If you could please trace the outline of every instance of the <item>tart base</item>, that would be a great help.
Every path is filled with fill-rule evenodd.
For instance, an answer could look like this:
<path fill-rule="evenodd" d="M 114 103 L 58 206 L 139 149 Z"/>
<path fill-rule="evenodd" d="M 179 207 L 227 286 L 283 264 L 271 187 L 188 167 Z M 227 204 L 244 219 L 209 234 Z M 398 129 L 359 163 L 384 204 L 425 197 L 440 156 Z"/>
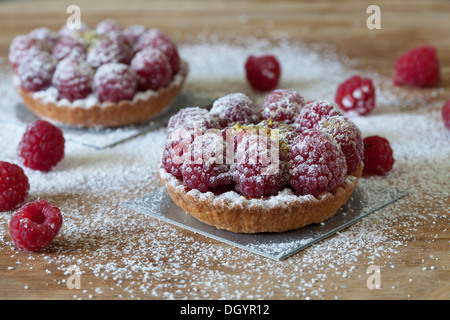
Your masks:
<path fill-rule="evenodd" d="M 15 88 L 28 109 L 39 117 L 61 124 L 78 127 L 120 127 L 128 125 L 137 124 L 147 121 L 163 112 L 173 101 L 181 91 L 189 69 L 187 63 L 183 61 L 180 72 L 176 75 L 168 87 L 150 92 L 144 92 L 143 97 L 131 100 L 123 100 L 117 103 L 107 102 L 98 102 L 93 105 L 88 107 L 71 104 L 68 100 L 56 101 L 38 96 L 34 93 L 23 90 L 20 85 L 14 84 Z"/>
<path fill-rule="evenodd" d="M 173 201 L 181 208 L 200 221 L 217 228 L 239 233 L 282 232 L 301 228 L 307 225 L 322 222 L 333 216 L 349 199 L 361 177 L 363 165 L 357 171 L 346 177 L 344 183 L 329 192 L 324 192 L 317 197 L 309 196 L 296 196 L 289 187 L 281 191 L 278 195 L 259 199 L 249 199 L 232 191 L 217 195 L 212 192 L 201 193 L 197 190 L 193 190 L 186 187 L 181 180 L 168 173 L 160 165 L 158 169 L 158 175 Z"/>

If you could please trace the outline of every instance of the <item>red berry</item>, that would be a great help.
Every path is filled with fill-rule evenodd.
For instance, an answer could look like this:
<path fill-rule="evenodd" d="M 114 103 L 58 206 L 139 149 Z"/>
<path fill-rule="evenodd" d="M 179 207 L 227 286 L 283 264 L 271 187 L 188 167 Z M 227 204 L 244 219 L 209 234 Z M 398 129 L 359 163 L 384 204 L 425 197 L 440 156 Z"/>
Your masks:
<path fill-rule="evenodd" d="M 82 60 L 86 60 L 87 51 L 87 47 L 85 43 L 78 37 L 74 35 L 64 35 L 59 38 L 57 42 L 53 48 L 53 55 L 59 60 L 61 60 L 68 57 L 75 58 Z"/>
<path fill-rule="evenodd" d="M 39 52 L 32 56 L 27 56 L 22 59 L 19 65 L 17 70 L 17 74 L 20 80 L 22 88 L 27 91 L 32 92 L 43 90 L 47 88 L 51 85 L 53 75 L 55 71 L 57 61 L 50 53 L 46 52 Z"/>
<path fill-rule="evenodd" d="M 31 169 L 46 172 L 50 171 L 55 166 L 64 158 L 64 152 L 65 140 L 62 131 L 47 121 L 39 120 L 28 125 L 24 134 L 19 144 L 18 150 L 18 154 L 25 166 Z"/>
<path fill-rule="evenodd" d="M 343 152 L 346 160 L 347 170 L 347 174 L 352 174 L 360 167 L 363 161 L 364 153 L 363 138 L 362 140 L 361 132 L 354 122 L 344 117 L 336 117 L 323 118 L 319 123 L 315 124 L 317 128 L 333 136 Z"/>
<path fill-rule="evenodd" d="M 289 183 L 296 192 L 301 195 L 310 195 L 317 196 L 324 192 L 329 191 L 342 184 L 345 178 L 347 170 L 345 157 L 341 149 L 332 136 L 316 128 L 312 128 L 304 131 L 294 139 L 291 149 L 290 174 Z"/>
<path fill-rule="evenodd" d="M 297 131 L 301 132 L 307 129 L 314 127 L 314 125 L 320 121 L 325 118 L 336 116 L 342 116 L 343 114 L 341 110 L 336 106 L 332 103 L 325 100 L 319 100 L 308 103 L 304 106 L 299 115 L 293 124 Z"/>
<path fill-rule="evenodd" d="M 279 63 L 276 57 L 272 55 L 264 55 L 256 57 L 252 55 L 248 57 L 248 58 L 245 64 L 246 75 L 249 82 L 253 89 L 260 91 L 266 91 L 273 90 L 278 84 L 280 77 L 281 72 L 281 68 Z"/>
<path fill-rule="evenodd" d="M 38 251 L 47 247 L 58 233 L 62 225 L 63 218 L 60 209 L 44 200 L 39 199 L 20 208 L 10 220 L 9 227 L 10 235 L 17 246 L 21 249 L 27 251 Z"/>
<path fill-rule="evenodd" d="M 400 56 L 396 61 L 394 67 L 394 72 L 393 83 L 396 85 L 402 85 L 402 84 L 419 87 L 432 86 L 438 84 L 441 80 L 438 60 L 435 47 L 431 46 L 423 46 L 412 49 Z"/>
<path fill-rule="evenodd" d="M 139 85 L 142 90 L 157 90 L 160 88 L 164 88 L 168 86 L 171 80 L 172 74 L 172 70 L 169 61 L 163 52 L 157 49 L 147 48 L 138 52 L 131 61 L 131 68 L 134 69 L 139 76 Z"/>
<path fill-rule="evenodd" d="M 445 127 L 450 130 L 450 100 L 447 100 L 447 101 L 444 105 L 441 111 L 441 114 L 443 122 Z"/>
<path fill-rule="evenodd" d="M 288 123 L 293 123 L 299 115 L 302 108 L 304 104 L 304 100 L 302 96 L 296 91 L 292 89 L 280 89 L 272 91 L 266 98 L 262 106 L 262 119 L 271 119 L 274 121 L 280 121 Z"/>
<path fill-rule="evenodd" d="M 123 33 L 126 38 L 127 36 L 127 38 L 131 44 L 135 45 L 138 41 L 141 35 L 145 33 L 147 31 L 147 27 L 143 25 L 132 25 L 124 30 Z"/>
<path fill-rule="evenodd" d="M 119 63 L 128 64 L 131 60 L 133 53 L 127 43 L 107 38 L 109 39 L 103 39 L 98 41 L 91 47 L 86 60 L 92 67 L 97 68 L 105 64 L 110 63 Z"/>
<path fill-rule="evenodd" d="M 246 95 L 242 93 L 231 93 L 216 100 L 215 100 L 210 111 L 211 115 L 216 116 L 224 127 L 232 125 L 236 123 L 244 124 L 255 123 L 260 122 L 260 110 L 258 106 Z"/>
<path fill-rule="evenodd" d="M 207 109 L 198 107 L 187 107 L 189 108 L 184 108 L 179 111 L 174 115 L 170 117 L 167 127 L 167 137 L 171 138 L 170 137 L 171 133 L 178 129 L 197 129 L 200 134 L 211 128 L 216 128 L 218 125 L 216 119 L 210 115 Z"/>
<path fill-rule="evenodd" d="M 363 172 L 370 175 L 382 175 L 386 174 L 392 170 L 394 163 L 393 151 L 388 140 L 386 138 L 374 135 L 374 136 L 365 137 L 363 141 L 364 145 L 364 167 Z"/>
<path fill-rule="evenodd" d="M 102 35 L 106 35 L 110 33 L 111 32 L 119 31 L 119 32 L 123 31 L 121 26 L 116 20 L 112 19 L 106 19 L 97 24 L 97 25 L 95 30 L 97 34 Z"/>
<path fill-rule="evenodd" d="M 42 27 L 43 28 L 39 28 L 32 30 L 29 34 L 29 36 L 33 38 L 38 40 L 43 41 L 49 50 L 55 45 L 58 40 L 58 34 L 48 28 Z"/>
<path fill-rule="evenodd" d="M 48 49 L 45 44 L 42 40 L 36 39 L 28 35 L 21 35 L 14 38 L 11 43 L 9 49 L 9 53 L 8 57 L 11 64 L 15 72 L 18 69 L 20 62 L 24 57 L 29 55 L 33 56 L 42 51 L 47 51 Z"/>
<path fill-rule="evenodd" d="M 25 174 L 22 168 L 14 164 L 8 162 L 0 161 L 0 212 L 9 211 L 14 209 L 23 204 L 27 200 L 30 188 L 28 178 Z"/>
<path fill-rule="evenodd" d="M 182 178 L 182 167 L 185 162 L 189 160 L 189 156 L 190 146 L 194 138 L 192 131 L 181 128 L 176 130 L 170 135 L 170 139 L 167 140 L 165 147 L 163 151 L 162 161 L 162 165 L 167 172 L 178 178 Z"/>
<path fill-rule="evenodd" d="M 131 100 L 134 96 L 137 90 L 138 82 L 138 78 L 134 70 L 126 64 L 116 63 L 109 63 L 101 66 L 96 72 L 94 78 L 94 91 L 98 99 L 103 102 L 103 101 L 118 102 L 122 100 Z"/>
<path fill-rule="evenodd" d="M 360 115 L 367 115 L 375 108 L 375 89 L 371 79 L 367 78 L 363 78 L 357 75 L 355 75 L 340 84 L 337 89 L 335 97 L 335 101 L 342 110 L 346 112 L 353 111 Z"/>
<path fill-rule="evenodd" d="M 66 58 L 58 63 L 53 77 L 52 84 L 58 91 L 60 98 L 68 99 L 70 101 L 86 98 L 92 91 L 92 85 L 94 73 L 90 65 L 84 61 L 73 58 Z"/>

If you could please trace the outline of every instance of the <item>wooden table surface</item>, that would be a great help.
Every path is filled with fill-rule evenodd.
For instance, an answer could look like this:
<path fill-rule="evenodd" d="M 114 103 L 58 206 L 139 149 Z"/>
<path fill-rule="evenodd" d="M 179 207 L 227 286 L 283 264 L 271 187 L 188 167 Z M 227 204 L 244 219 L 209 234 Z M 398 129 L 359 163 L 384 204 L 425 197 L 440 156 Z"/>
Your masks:
<path fill-rule="evenodd" d="M 137 271 L 128 278 L 117 279 L 114 271 L 92 269 L 100 245 L 107 243 L 116 250 L 120 250 L 121 237 L 133 236 L 128 233 L 103 240 L 101 231 L 85 239 L 80 234 L 78 245 L 64 246 L 66 240 L 60 239 L 52 250 L 41 253 L 28 253 L 17 250 L 9 237 L 4 216 L 0 246 L 0 299 L 265 299 L 450 299 L 450 250 L 448 178 L 443 186 L 442 198 L 437 200 L 426 191 L 401 200 L 394 206 L 397 212 L 410 212 L 414 209 L 421 217 L 420 221 L 407 215 L 392 219 L 382 244 L 371 242 L 363 249 L 356 251 L 343 263 L 333 266 L 333 255 L 338 259 L 347 254 L 332 246 L 333 252 L 321 251 L 329 257 L 314 256 L 315 247 L 304 250 L 286 261 L 274 262 L 250 253 L 242 254 L 241 249 L 168 225 L 168 244 L 172 234 L 177 232 L 177 239 L 185 237 L 186 241 L 181 249 L 190 248 L 184 260 L 177 260 L 180 249 L 168 245 L 159 249 L 169 251 L 161 260 L 152 260 L 151 256 L 141 257 L 155 266 L 155 272 L 144 277 Z M 373 70 L 383 76 L 391 77 L 393 62 L 398 55 L 413 46 L 430 43 L 438 49 L 443 80 L 438 86 L 443 89 L 432 101 L 443 101 L 450 98 L 450 55 L 449 26 L 450 1 L 386 1 L 381 3 L 381 30 L 369 30 L 366 26 L 367 8 L 373 2 L 356 0 L 332 1 L 212 1 L 200 0 L 178 1 L 167 0 L 143 1 L 130 0 L 126 1 L 77 1 L 84 21 L 91 26 L 106 18 L 113 18 L 126 25 L 139 24 L 160 27 L 181 44 L 200 35 L 245 36 L 268 37 L 282 33 L 309 43 L 324 43 L 334 45 L 339 53 L 348 57 L 362 70 Z M 72 2 L 56 1 L 8 1 L 0 3 L 0 56 L 7 61 L 8 46 L 13 37 L 43 26 L 56 30 L 67 20 L 66 8 Z M 66 202 L 77 203 L 86 215 L 95 215 L 99 204 L 104 205 L 112 195 L 93 194 L 89 196 L 66 193 L 52 197 L 63 208 Z M 135 237 L 146 228 L 156 228 L 149 217 L 132 214 L 130 210 L 112 204 L 112 211 L 134 217 L 142 227 L 136 229 Z M 69 289 L 67 269 L 70 264 L 78 264 L 82 272 L 80 289 Z M 380 289 L 369 289 L 366 282 L 370 275 L 367 268 L 372 265 L 380 266 Z M 394 186 L 401 180 L 400 173 L 415 167 L 396 168 L 396 177 L 388 176 L 378 179 Z M 222 257 L 204 259 L 195 256 L 197 251 L 204 252 L 205 248 L 222 253 Z M 343 239 L 357 230 L 351 227 L 325 241 Z M 390 214 L 391 207 L 379 210 L 380 218 Z M 120 227 L 108 226 L 111 234 L 120 234 Z M 72 256 L 72 261 L 61 262 L 57 255 Z M 152 185 L 138 190 L 142 194 L 154 189 Z M 124 262 L 133 255 L 125 251 L 121 253 Z M 121 269 L 119 256 L 114 252 L 114 263 Z M 83 268 L 83 260 L 89 260 L 90 268 Z M 442 156 L 442 162 L 449 162 L 449 154 Z M 105 256 L 99 255 L 99 265 L 104 263 Z M 161 243 L 164 231 L 156 235 Z M 415 90 L 414 95 L 429 92 Z M 449 176 L 449 165 L 443 175 Z M 342 251 L 350 245 L 343 243 Z M 129 185 L 122 190 L 133 189 Z M 444 139 L 450 143 L 448 134 Z M 118 189 L 116 196 L 122 196 Z M 372 250 L 382 250 L 375 254 Z"/>

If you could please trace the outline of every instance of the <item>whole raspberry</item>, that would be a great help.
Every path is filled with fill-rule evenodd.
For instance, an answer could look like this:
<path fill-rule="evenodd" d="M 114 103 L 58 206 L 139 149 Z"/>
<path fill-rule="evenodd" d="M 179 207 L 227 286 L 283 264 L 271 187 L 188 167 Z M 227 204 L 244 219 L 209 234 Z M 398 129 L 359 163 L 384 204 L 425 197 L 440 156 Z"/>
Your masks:
<path fill-rule="evenodd" d="M 363 173 L 371 175 L 382 175 L 386 174 L 392 170 L 395 161 L 393 155 L 393 151 L 388 140 L 383 137 L 375 135 L 364 138 L 363 142 L 364 144 L 364 166 Z"/>
<path fill-rule="evenodd" d="M 129 64 L 131 60 L 133 53 L 130 48 L 125 42 L 113 40 L 113 39 L 108 38 L 94 42 L 88 53 L 86 60 L 93 68 L 97 68 L 105 64 L 112 63 L 118 63 Z"/>
<path fill-rule="evenodd" d="M 126 36 L 131 44 L 133 44 L 133 46 L 137 43 L 141 35 L 145 33 L 148 30 L 146 26 L 142 25 L 132 25 L 124 30 L 123 32 L 124 36 Z"/>
<path fill-rule="evenodd" d="M 393 83 L 396 85 L 402 85 L 402 84 L 419 87 L 432 86 L 438 84 L 441 79 L 440 75 L 439 64 L 436 53 L 436 48 L 432 46 L 420 46 L 409 51 L 403 54 L 395 61 Z"/>
<path fill-rule="evenodd" d="M 293 123 L 299 115 L 302 108 L 304 104 L 304 100 L 302 96 L 296 91 L 292 89 L 279 89 L 273 91 L 266 97 L 262 106 L 262 119 L 271 119 L 274 121 L 282 121 L 288 123 Z"/>
<path fill-rule="evenodd" d="M 45 120 L 40 120 L 28 125 L 24 134 L 19 144 L 18 150 L 18 154 L 25 166 L 31 169 L 46 172 L 50 171 L 55 166 L 64 158 L 65 139 L 61 130 Z"/>
<path fill-rule="evenodd" d="M 443 107 L 442 106 L 441 115 L 442 119 L 445 127 L 450 130 L 450 100 L 447 100 Z"/>
<path fill-rule="evenodd" d="M 317 123 L 321 120 L 325 118 L 337 116 L 343 116 L 343 112 L 336 106 L 332 103 L 325 100 L 319 100 L 308 103 L 304 106 L 299 115 L 295 121 L 293 125 L 297 130 L 299 132 L 312 128 Z"/>
<path fill-rule="evenodd" d="M 194 135 L 191 131 L 181 128 L 174 131 L 170 136 L 166 143 L 163 153 L 161 163 L 165 170 L 169 173 L 178 178 L 182 178 L 182 167 L 185 162 L 189 160 L 190 145 L 194 139 Z"/>
<path fill-rule="evenodd" d="M 98 99 L 103 102 L 103 101 L 118 102 L 122 100 L 131 100 L 134 96 L 138 87 L 138 78 L 134 70 L 126 64 L 116 63 L 108 63 L 101 66 L 96 72 L 94 78 L 94 91 Z"/>
<path fill-rule="evenodd" d="M 111 32 L 119 31 L 120 32 L 123 30 L 122 27 L 116 20 L 112 19 L 107 19 L 98 23 L 95 30 L 97 34 L 102 35 L 106 35 L 110 33 Z"/>
<path fill-rule="evenodd" d="M 204 133 L 207 129 L 217 128 L 218 126 L 217 120 L 209 113 L 207 109 L 198 107 L 190 107 L 182 109 L 172 116 L 170 118 L 168 122 L 167 129 L 167 137 L 169 137 L 174 130 L 182 128 L 187 129 L 198 129 L 197 135 L 199 133 Z"/>
<path fill-rule="evenodd" d="M 59 232 L 63 221 L 62 214 L 58 208 L 44 200 L 39 199 L 20 208 L 12 218 L 9 223 L 9 230 L 11 238 L 20 249 L 27 251 L 38 251 L 47 247 Z"/>
<path fill-rule="evenodd" d="M 17 71 L 21 60 L 26 56 L 33 56 L 42 51 L 48 51 L 46 44 L 42 40 L 36 39 L 28 35 L 21 35 L 14 38 L 11 43 L 9 49 L 9 53 L 8 55 L 9 61 L 14 71 Z"/>
<path fill-rule="evenodd" d="M 300 195 L 310 195 L 317 196 L 324 192 L 329 191 L 342 184 L 345 178 L 347 170 L 345 157 L 341 149 L 332 136 L 316 128 L 312 128 L 304 131 L 294 139 L 291 149 L 290 174 L 289 182 L 292 188 Z"/>
<path fill-rule="evenodd" d="M 342 110 L 346 112 L 353 111 L 360 115 L 368 115 L 375 107 L 375 102 L 376 98 L 375 93 L 375 89 L 371 79 L 367 78 L 363 78 L 357 75 L 355 75 L 344 81 L 338 86 L 335 97 L 335 101 Z"/>
<path fill-rule="evenodd" d="M 220 123 L 223 127 L 229 126 L 238 123 L 243 124 L 256 123 L 261 120 L 260 111 L 259 107 L 246 95 L 242 93 L 231 93 L 215 100 L 210 111 L 211 114 L 219 119 Z"/>
<path fill-rule="evenodd" d="M 66 58 L 58 63 L 52 80 L 52 85 L 57 89 L 60 98 L 68 99 L 70 101 L 86 98 L 92 91 L 92 87 L 94 72 L 90 65 L 84 61 L 73 58 Z"/>
<path fill-rule="evenodd" d="M 0 161 L 0 212 L 8 211 L 16 209 L 17 207 L 21 205 L 27 200 L 30 188 L 28 178 L 24 172 L 22 168 L 14 164 L 8 162 Z"/>
<path fill-rule="evenodd" d="M 277 194 L 281 188 L 287 181 L 287 164 L 280 149 L 279 141 L 272 139 L 271 135 L 265 130 L 255 132 L 247 131 L 237 144 L 234 176 L 235 189 L 240 193 L 251 198 L 256 198 L 273 195 Z"/>
<path fill-rule="evenodd" d="M 277 59 L 274 55 L 270 55 L 254 56 L 252 55 L 247 58 L 245 65 L 246 75 L 248 81 L 252 87 L 254 89 L 258 91 L 267 91 L 275 89 L 278 84 L 280 77 L 281 72 L 281 68 L 279 63 Z"/>
<path fill-rule="evenodd" d="M 189 155 L 190 159 L 186 159 L 182 167 L 182 176 L 184 184 L 191 189 L 196 189 L 203 192 L 222 186 L 230 184 L 233 180 L 230 168 L 231 164 L 226 162 L 226 145 L 220 131 L 218 132 L 209 132 L 196 137 L 190 146 Z"/>
<path fill-rule="evenodd" d="M 64 35 L 59 38 L 57 42 L 53 48 L 53 55 L 59 60 L 70 57 L 72 58 L 76 58 L 81 60 L 85 60 L 87 55 L 87 51 L 88 49 L 85 43 L 78 37 L 74 35 Z"/>
<path fill-rule="evenodd" d="M 135 46 L 135 51 L 139 51 L 149 47 L 152 48 L 161 50 L 167 57 L 170 63 L 172 70 L 173 74 L 177 74 L 181 67 L 181 61 L 176 44 L 164 33 L 157 29 L 150 29 L 141 34 Z"/>
<path fill-rule="evenodd" d="M 139 87 L 143 90 L 157 90 L 160 88 L 164 88 L 168 86 L 172 77 L 172 70 L 169 61 L 163 52 L 157 49 L 147 48 L 136 53 L 131 62 L 131 67 L 139 76 Z"/>
<path fill-rule="evenodd" d="M 33 38 L 44 42 L 46 46 L 49 50 L 54 47 L 58 40 L 58 34 L 51 30 L 47 28 L 43 27 L 32 30 L 29 34 L 29 36 Z"/>
<path fill-rule="evenodd" d="M 346 174 L 352 174 L 360 167 L 363 161 L 364 153 L 364 147 L 360 129 L 356 125 L 356 124 L 347 118 L 343 117 L 330 117 L 322 120 L 316 124 L 317 128 L 333 136 L 343 152 L 346 160 L 347 170 Z"/>
<path fill-rule="evenodd" d="M 17 74 L 20 80 L 21 86 L 24 90 L 31 92 L 39 91 L 46 89 L 50 86 L 52 82 L 52 78 L 55 71 L 57 61 L 50 53 L 46 52 L 39 52 L 32 56 L 27 56 L 23 58 L 18 67 Z"/>

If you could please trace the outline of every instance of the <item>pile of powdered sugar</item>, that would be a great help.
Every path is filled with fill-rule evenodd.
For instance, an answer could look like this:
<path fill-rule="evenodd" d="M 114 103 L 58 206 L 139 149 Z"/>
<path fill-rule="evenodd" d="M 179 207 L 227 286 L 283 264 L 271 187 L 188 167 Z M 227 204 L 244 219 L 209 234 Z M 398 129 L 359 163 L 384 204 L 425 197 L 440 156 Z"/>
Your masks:
<path fill-rule="evenodd" d="M 108 149 L 98 150 L 70 141 L 66 142 L 66 155 L 62 163 L 47 174 L 24 169 L 30 180 L 30 199 L 43 198 L 58 205 L 63 213 L 64 223 L 60 233 L 48 249 L 38 253 L 20 252 L 9 237 L 8 224 L 10 213 L 0 213 L 1 248 L 5 265 L 10 265 L 5 274 L 19 268 L 33 268 L 37 259 L 43 266 L 41 284 L 64 286 L 70 266 L 77 265 L 83 274 L 93 275 L 100 280 L 94 284 L 82 281 L 81 289 L 71 291 L 74 298 L 87 299 L 113 293 L 118 298 L 132 298 L 145 292 L 149 298 L 172 299 L 269 299 L 274 296 L 288 298 L 319 298 L 327 296 L 327 288 L 335 277 L 361 277 L 368 265 L 360 266 L 361 262 L 395 267 L 396 258 L 413 239 L 406 230 L 415 228 L 419 224 L 447 225 L 449 193 L 445 186 L 449 180 L 450 133 L 443 126 L 439 116 L 439 104 L 428 104 L 426 98 L 419 94 L 411 95 L 390 86 L 390 80 L 372 73 L 366 75 L 371 76 L 377 89 L 377 106 L 373 113 L 365 117 L 350 115 L 360 128 L 364 136 L 378 134 L 390 139 L 396 160 L 393 171 L 388 176 L 371 178 L 409 192 L 408 197 L 368 216 L 353 226 L 281 262 L 273 261 L 238 248 L 193 234 L 124 207 L 124 203 L 160 187 L 156 172 L 166 138 L 166 129 L 158 129 Z M 248 54 L 267 52 L 275 54 L 282 64 L 282 80 L 280 87 L 297 89 L 307 99 L 333 99 L 337 84 L 355 72 L 332 52 L 319 53 L 318 47 L 287 40 L 274 44 L 268 41 L 246 38 L 232 44 L 223 42 L 205 41 L 180 46 L 180 56 L 189 63 L 190 73 L 183 93 L 209 97 L 213 100 L 232 92 L 244 92 L 260 104 L 266 95 L 253 92 L 246 82 L 243 65 Z M 24 129 L 5 123 L 0 124 L 0 160 L 18 163 L 16 149 Z M 9 80 L 11 74 L 3 70 L 0 82 L 3 103 L 16 103 L 18 99 Z M 422 212 L 416 204 L 425 201 L 430 204 L 431 212 Z M 436 97 L 444 92 L 437 88 L 427 92 L 427 96 Z M 436 228 L 436 237 L 449 232 L 445 229 Z M 33 291 L 32 280 L 26 287 Z"/>

